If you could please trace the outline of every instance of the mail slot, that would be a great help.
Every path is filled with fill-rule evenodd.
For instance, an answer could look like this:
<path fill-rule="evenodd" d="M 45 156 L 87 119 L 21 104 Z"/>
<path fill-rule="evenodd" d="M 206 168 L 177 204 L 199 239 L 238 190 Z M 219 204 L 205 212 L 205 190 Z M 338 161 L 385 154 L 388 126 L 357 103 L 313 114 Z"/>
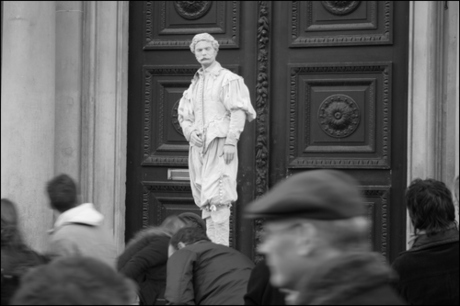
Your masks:
<path fill-rule="evenodd" d="M 168 169 L 168 180 L 179 181 L 190 181 L 189 169 Z"/>

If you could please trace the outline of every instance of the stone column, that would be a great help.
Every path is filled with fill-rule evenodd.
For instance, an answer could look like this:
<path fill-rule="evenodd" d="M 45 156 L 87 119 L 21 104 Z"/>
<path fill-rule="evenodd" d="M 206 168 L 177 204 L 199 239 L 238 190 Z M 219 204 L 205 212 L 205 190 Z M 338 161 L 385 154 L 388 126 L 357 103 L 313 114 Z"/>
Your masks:
<path fill-rule="evenodd" d="M 447 186 L 451 187 L 455 176 L 458 172 L 458 107 L 459 103 L 458 96 L 459 87 L 458 80 L 458 26 L 459 10 L 458 3 L 454 1 L 411 1 L 410 25 L 409 58 L 408 145 L 408 184 L 415 178 L 432 178 L 443 181 Z M 412 230 L 408 216 L 408 235 Z"/>
<path fill-rule="evenodd" d="M 120 252 L 124 247 L 125 221 L 125 206 L 127 123 L 127 106 L 128 38 L 129 1 L 84 1 L 83 49 L 82 94 L 82 137 L 81 180 L 83 201 L 93 202 L 96 206 L 105 216 L 105 225 L 112 230 Z"/>
<path fill-rule="evenodd" d="M 52 225 L 52 213 L 45 192 L 45 183 L 54 176 L 55 89 L 55 30 L 56 10 L 54 1 L 34 1 L 30 2 L 4 1 L 3 24 L 1 99 L 1 198 L 6 197 L 18 204 L 22 227 L 27 241 L 33 248 L 43 251 L 47 244 L 47 231 Z"/>
<path fill-rule="evenodd" d="M 81 82 L 82 60 L 82 22 L 83 20 L 82 1 L 56 1 L 56 115 L 55 154 L 55 174 L 65 173 L 68 174 L 80 183 L 80 158 L 81 136 Z"/>

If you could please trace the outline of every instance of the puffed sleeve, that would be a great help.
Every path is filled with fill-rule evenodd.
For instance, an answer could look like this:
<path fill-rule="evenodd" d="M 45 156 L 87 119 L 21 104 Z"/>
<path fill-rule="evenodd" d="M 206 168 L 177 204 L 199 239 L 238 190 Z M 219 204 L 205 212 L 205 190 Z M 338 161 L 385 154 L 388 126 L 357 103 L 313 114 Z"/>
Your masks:
<path fill-rule="evenodd" d="M 249 91 L 242 78 L 234 74 L 232 74 L 228 79 L 222 90 L 224 104 L 227 109 L 230 110 L 231 116 L 229 130 L 227 137 L 226 144 L 236 145 L 244 128 L 246 118 L 250 122 L 256 118 L 256 113 L 251 103 Z"/>
<path fill-rule="evenodd" d="M 190 94 L 190 88 L 183 92 L 183 96 L 179 102 L 178 115 L 178 120 L 180 124 L 184 134 L 185 138 L 190 142 L 190 136 L 194 129 L 194 124 L 195 118 L 191 99 Z"/>

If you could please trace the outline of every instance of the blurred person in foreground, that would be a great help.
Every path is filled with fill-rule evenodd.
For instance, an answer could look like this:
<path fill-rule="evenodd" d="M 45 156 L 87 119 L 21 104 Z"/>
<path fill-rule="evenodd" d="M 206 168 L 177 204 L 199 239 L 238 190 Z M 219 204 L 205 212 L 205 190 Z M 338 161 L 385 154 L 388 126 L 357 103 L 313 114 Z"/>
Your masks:
<path fill-rule="evenodd" d="M 7 199 L 1 199 L 1 305 L 9 305 L 11 299 L 18 288 L 22 277 L 28 270 L 35 266 L 45 263 L 45 258 L 34 251 L 26 245 L 22 237 L 19 227 L 19 216 L 15 204 Z"/>
<path fill-rule="evenodd" d="M 266 255 L 267 263 L 271 271 L 271 283 L 275 286 L 292 293 L 287 297 L 287 301 L 293 299 L 297 305 L 404 305 L 391 286 L 392 270 L 384 261 L 381 255 L 372 252 L 368 238 L 369 228 L 364 201 L 354 179 L 342 172 L 330 170 L 307 171 L 293 176 L 280 183 L 265 195 L 248 206 L 245 215 L 250 218 L 265 218 L 265 240 L 259 248 L 260 252 Z"/>
<path fill-rule="evenodd" d="M 409 250 L 400 254 L 393 264 L 394 269 L 398 272 L 400 278 L 396 285 L 398 291 L 411 305 L 459 305 L 459 233 L 455 218 L 455 209 L 450 191 L 443 182 L 430 179 L 424 180 L 417 179 L 413 181 L 406 191 L 406 202 L 410 218 L 415 230 L 415 235 L 412 240 L 412 245 Z"/>
<path fill-rule="evenodd" d="M 264 259 L 257 263 L 252 271 L 249 279 L 247 288 L 247 292 L 244 297 L 245 305 L 285 305 L 285 294 L 281 292 L 278 288 L 274 287 L 270 282 L 270 271 Z"/>
<path fill-rule="evenodd" d="M 179 229 L 191 224 L 191 218 L 195 217 L 194 221 L 198 224 L 201 220 L 201 226 L 205 226 L 203 220 L 197 215 L 192 213 L 187 215 L 187 219 L 179 216 L 170 216 L 165 219 L 159 227 L 150 227 L 140 231 L 134 237 L 127 245 L 123 253 L 119 256 L 117 268 L 122 273 L 137 282 L 139 290 L 140 305 L 155 305 L 158 299 L 163 299 L 166 286 L 166 266 L 168 259 L 168 251 L 170 239 Z"/>
<path fill-rule="evenodd" d="M 245 255 L 229 247 L 211 242 L 204 231 L 196 227 L 186 227 L 178 231 L 171 239 L 169 250 L 170 257 L 167 266 L 167 285 L 165 298 L 169 305 L 244 305 L 244 296 L 251 271 L 254 265 Z"/>
<path fill-rule="evenodd" d="M 50 244 L 48 252 L 52 258 L 75 255 L 87 256 L 96 258 L 106 263 L 115 269 L 116 265 L 116 249 L 112 234 L 103 226 L 104 215 L 97 211 L 92 203 L 77 204 L 77 188 L 76 184 L 72 178 L 65 174 L 61 174 L 48 182 L 46 190 L 50 200 L 50 207 L 59 213 L 52 230 L 50 230 Z"/>
<path fill-rule="evenodd" d="M 124 305 L 131 304 L 134 300 L 136 288 L 134 282 L 125 277 L 103 262 L 94 258 L 78 256 L 71 256 L 57 259 L 49 264 L 38 267 L 27 274 L 24 278 L 20 288 L 12 300 L 12 304 L 17 305 Z"/>

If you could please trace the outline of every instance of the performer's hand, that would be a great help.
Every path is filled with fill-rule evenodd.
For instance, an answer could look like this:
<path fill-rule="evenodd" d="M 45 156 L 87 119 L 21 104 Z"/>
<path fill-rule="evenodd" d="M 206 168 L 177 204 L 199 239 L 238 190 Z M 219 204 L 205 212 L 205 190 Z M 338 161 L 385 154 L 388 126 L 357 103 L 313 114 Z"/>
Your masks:
<path fill-rule="evenodd" d="M 227 144 L 225 146 L 224 144 L 223 155 L 224 159 L 226 163 L 227 164 L 228 164 L 234 159 L 236 152 L 236 146 Z"/>
<path fill-rule="evenodd" d="M 197 147 L 201 147 L 203 146 L 203 142 L 200 135 L 198 135 L 196 131 L 193 131 L 191 134 L 190 139 L 190 143 Z"/>

